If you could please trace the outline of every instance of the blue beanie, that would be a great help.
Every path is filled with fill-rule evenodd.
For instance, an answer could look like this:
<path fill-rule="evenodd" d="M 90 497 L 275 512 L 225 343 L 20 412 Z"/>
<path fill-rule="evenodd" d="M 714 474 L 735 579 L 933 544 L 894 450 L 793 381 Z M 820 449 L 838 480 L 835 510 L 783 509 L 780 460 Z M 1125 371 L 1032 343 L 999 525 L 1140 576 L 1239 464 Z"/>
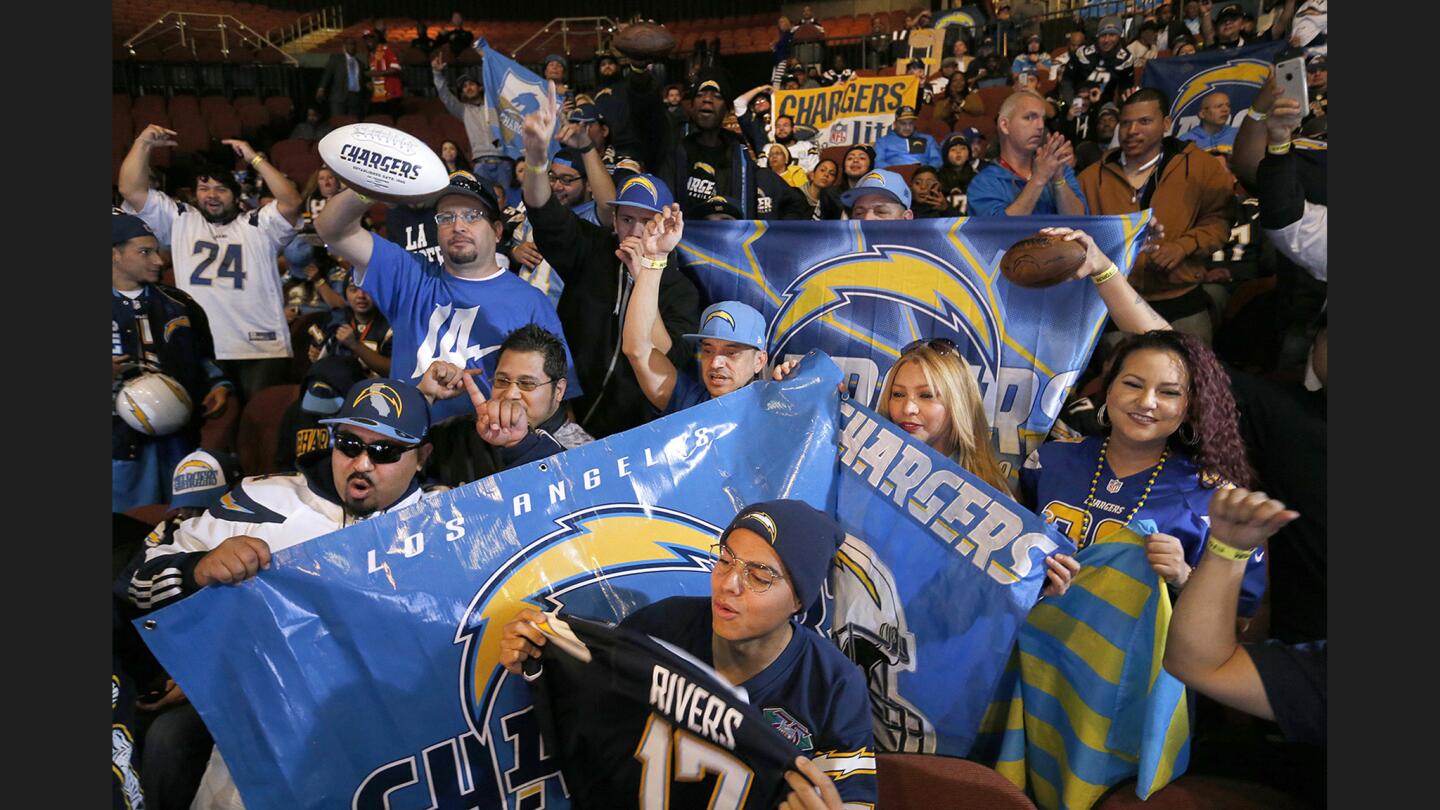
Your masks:
<path fill-rule="evenodd" d="M 804 611 L 814 603 L 828 574 L 832 559 L 844 539 L 844 532 L 831 516 L 799 500 L 774 500 L 751 504 L 740 511 L 721 535 L 722 544 L 732 531 L 741 527 L 752 531 L 772 545 L 785 567 L 787 576 Z"/>

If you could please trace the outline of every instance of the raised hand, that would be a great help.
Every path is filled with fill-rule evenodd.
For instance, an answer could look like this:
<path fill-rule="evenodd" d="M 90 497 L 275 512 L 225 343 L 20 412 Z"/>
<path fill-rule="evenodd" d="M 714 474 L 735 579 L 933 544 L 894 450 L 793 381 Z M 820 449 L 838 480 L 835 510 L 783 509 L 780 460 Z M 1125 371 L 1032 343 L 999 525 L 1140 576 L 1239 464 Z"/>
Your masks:
<path fill-rule="evenodd" d="M 590 146 L 592 142 L 588 134 L 588 126 L 575 123 L 567 123 L 562 126 L 557 135 L 557 139 L 563 146 L 582 150 Z"/>
<path fill-rule="evenodd" d="M 256 152 L 247 141 L 239 139 L 225 139 L 220 142 L 225 145 L 231 146 L 238 156 L 248 163 L 256 156 Z"/>
<path fill-rule="evenodd" d="M 1269 144 L 1280 144 L 1290 141 L 1293 133 L 1298 129 L 1305 111 L 1299 100 L 1284 97 L 1276 99 L 1269 113 L 1269 117 L 1265 122 L 1267 130 Z"/>
<path fill-rule="evenodd" d="M 157 124 L 149 125 L 137 135 L 135 140 L 153 148 L 171 146 L 177 146 L 176 138 L 177 132 Z"/>
<path fill-rule="evenodd" d="M 1098 247 L 1091 236 L 1083 231 L 1066 227 L 1051 227 L 1042 229 L 1040 233 L 1051 236 L 1060 236 L 1066 241 L 1079 241 L 1086 249 L 1086 258 L 1075 274 L 1075 278 L 1079 279 L 1102 272 L 1108 268 L 1112 262 Z"/>
<path fill-rule="evenodd" d="M 548 145 L 555 132 L 555 125 L 557 110 L 555 86 L 553 82 L 546 80 L 547 94 L 536 111 L 526 116 L 522 123 L 522 136 L 524 144 L 526 163 L 531 166 L 538 166 L 544 164 L 548 156 Z"/>
<path fill-rule="evenodd" d="M 673 203 L 664 208 L 662 212 L 657 214 L 646 224 L 642 240 L 642 247 L 651 258 L 666 257 L 680 241 L 683 235 L 683 216 L 679 204 Z"/>
<path fill-rule="evenodd" d="M 1289 509 L 1279 500 L 1271 499 L 1263 492 L 1252 492 L 1242 488 L 1217 489 L 1211 499 L 1209 512 L 1211 536 L 1221 543 L 1242 550 L 1254 549 L 1284 526 L 1299 517 L 1299 513 Z"/>
<path fill-rule="evenodd" d="M 521 399 L 487 400 L 474 381 L 472 376 L 467 374 L 462 380 L 476 412 L 476 431 L 483 441 L 496 446 L 511 447 L 520 442 L 529 432 L 528 414 Z"/>
<path fill-rule="evenodd" d="M 435 360 L 426 370 L 417 386 L 419 391 L 433 401 L 450 399 L 458 395 L 464 389 L 463 376 L 483 373 L 483 369 L 463 369 L 447 361 Z"/>

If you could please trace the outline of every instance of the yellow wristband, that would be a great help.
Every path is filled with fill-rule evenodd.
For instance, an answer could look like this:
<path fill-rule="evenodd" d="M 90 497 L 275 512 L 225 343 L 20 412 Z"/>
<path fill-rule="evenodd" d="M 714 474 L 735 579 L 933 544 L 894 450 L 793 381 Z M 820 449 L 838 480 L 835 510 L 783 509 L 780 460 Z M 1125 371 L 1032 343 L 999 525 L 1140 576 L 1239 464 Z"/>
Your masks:
<path fill-rule="evenodd" d="M 251 159 L 250 164 L 254 167 L 258 167 L 259 164 L 265 159 L 263 154 L 258 153 Z"/>
<path fill-rule="evenodd" d="M 364 203 L 371 204 L 375 201 L 356 190 L 352 189 L 353 192 L 358 199 Z"/>
<path fill-rule="evenodd" d="M 1221 542 L 1212 535 L 1207 540 L 1207 550 L 1225 559 L 1238 562 L 1247 560 L 1254 554 L 1254 549 L 1246 550 L 1237 549 Z"/>
<path fill-rule="evenodd" d="M 1098 286 L 1110 280 L 1120 272 L 1117 266 L 1112 262 L 1106 270 L 1092 276 L 1092 280 L 1096 286 Z"/>
<path fill-rule="evenodd" d="M 1268 113 L 1262 113 L 1253 109 L 1247 110 L 1247 115 L 1249 118 L 1258 122 L 1262 122 L 1268 119 L 1269 115 Z"/>
<path fill-rule="evenodd" d="M 642 256 L 640 259 L 640 264 L 645 267 L 651 269 L 663 269 L 668 266 L 668 257 L 656 260 L 652 260 L 647 257 Z"/>
<path fill-rule="evenodd" d="M 1289 153 L 1291 150 L 1293 145 L 1291 141 L 1287 141 L 1281 144 L 1274 144 L 1267 146 L 1267 153 L 1274 155 L 1283 155 Z"/>
<path fill-rule="evenodd" d="M 549 163 L 547 162 L 537 166 L 527 165 L 526 170 L 536 174 L 544 174 L 548 173 L 549 167 Z"/>

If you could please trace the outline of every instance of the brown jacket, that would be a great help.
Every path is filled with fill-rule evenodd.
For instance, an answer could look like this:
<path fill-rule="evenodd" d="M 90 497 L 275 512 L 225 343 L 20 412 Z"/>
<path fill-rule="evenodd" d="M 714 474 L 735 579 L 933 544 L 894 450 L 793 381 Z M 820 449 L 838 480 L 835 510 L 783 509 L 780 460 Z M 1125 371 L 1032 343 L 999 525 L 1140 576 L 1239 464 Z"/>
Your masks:
<path fill-rule="evenodd" d="M 1141 254 L 1128 278 L 1137 291 L 1150 300 L 1175 298 L 1195 288 L 1203 279 L 1209 256 L 1227 243 L 1234 219 L 1233 181 L 1220 160 L 1190 143 L 1167 137 L 1162 143 L 1163 165 L 1160 178 L 1150 201 L 1156 220 L 1165 226 L 1166 242 L 1179 242 L 1187 251 L 1187 258 L 1167 273 L 1152 266 L 1148 256 Z M 1129 183 L 1119 162 L 1120 149 L 1112 149 L 1098 162 L 1088 167 L 1079 175 L 1078 180 L 1092 215 L 1118 215 L 1140 211 L 1139 194 Z"/>

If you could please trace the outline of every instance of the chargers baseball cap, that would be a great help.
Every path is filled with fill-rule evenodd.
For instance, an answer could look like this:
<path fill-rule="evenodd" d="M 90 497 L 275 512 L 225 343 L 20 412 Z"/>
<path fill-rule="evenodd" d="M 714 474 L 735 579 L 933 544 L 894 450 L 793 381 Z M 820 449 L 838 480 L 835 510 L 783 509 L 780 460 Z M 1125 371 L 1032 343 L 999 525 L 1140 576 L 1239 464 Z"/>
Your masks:
<path fill-rule="evenodd" d="M 863 195 L 878 193 L 889 197 L 906 208 L 910 209 L 912 197 L 910 189 L 902 176 L 894 172 L 882 169 L 878 169 L 865 174 L 856 185 L 841 195 L 842 204 L 848 209 Z"/>
<path fill-rule="evenodd" d="M 578 102 L 569 114 L 567 120 L 571 123 L 579 123 L 586 124 L 599 122 L 603 123 L 605 119 L 600 113 L 597 106 L 591 101 Z"/>
<path fill-rule="evenodd" d="M 120 213 L 112 215 L 112 246 L 120 244 L 134 238 L 144 236 L 154 236 L 153 232 L 139 217 L 129 214 Z"/>
<path fill-rule="evenodd" d="M 973 146 L 976 140 L 984 138 L 984 134 L 977 128 L 972 126 L 959 131 L 960 134 Z"/>
<path fill-rule="evenodd" d="M 832 517 L 799 500 L 774 500 L 751 504 L 742 509 L 726 528 L 720 539 L 723 544 L 733 531 L 743 528 L 753 532 L 772 546 L 783 563 L 787 577 L 803 610 L 809 607 L 819 595 L 834 556 L 844 539 L 844 532 Z"/>
<path fill-rule="evenodd" d="M 184 457 L 175 468 L 172 478 L 170 506 L 174 508 L 189 507 L 209 509 L 242 478 L 239 460 L 232 454 L 217 451 L 197 450 Z"/>
<path fill-rule="evenodd" d="M 704 219 L 707 215 L 718 214 L 723 214 L 737 220 L 742 217 L 742 213 L 737 204 L 728 197 L 716 195 L 703 202 L 692 205 L 686 215 L 695 219 Z"/>
<path fill-rule="evenodd" d="M 426 436 L 430 422 L 429 404 L 422 393 L 413 385 L 391 378 L 363 379 L 350 388 L 336 417 L 319 420 L 320 425 L 348 425 L 370 430 L 407 445 L 419 445 Z"/>
<path fill-rule="evenodd" d="M 1238 3 L 1230 3 L 1221 8 L 1216 15 L 1216 21 L 1222 21 L 1228 18 L 1237 17 L 1242 18 L 1246 15 L 1243 7 Z"/>
<path fill-rule="evenodd" d="M 731 342 L 762 350 L 766 348 L 766 323 L 761 313 L 746 304 L 736 301 L 722 301 L 707 307 L 702 314 L 700 332 L 685 334 L 685 338 L 700 340 L 708 338 Z"/>
<path fill-rule="evenodd" d="M 896 121 L 919 118 L 913 106 L 904 105 L 899 107 L 896 112 L 895 117 Z"/>
<path fill-rule="evenodd" d="M 631 206 L 658 213 L 665 207 L 673 203 L 674 199 L 670 190 L 663 180 L 653 175 L 640 173 L 633 175 L 624 181 L 618 189 L 616 198 L 608 203 L 611 207 L 622 206 Z"/>
<path fill-rule="evenodd" d="M 438 200 L 450 195 L 459 195 L 468 197 L 480 203 L 487 209 L 486 214 L 493 220 L 499 219 L 501 209 L 493 193 L 485 184 L 481 182 L 470 172 L 461 170 L 449 174 L 449 183 L 446 189 L 436 198 L 438 205 Z"/>

